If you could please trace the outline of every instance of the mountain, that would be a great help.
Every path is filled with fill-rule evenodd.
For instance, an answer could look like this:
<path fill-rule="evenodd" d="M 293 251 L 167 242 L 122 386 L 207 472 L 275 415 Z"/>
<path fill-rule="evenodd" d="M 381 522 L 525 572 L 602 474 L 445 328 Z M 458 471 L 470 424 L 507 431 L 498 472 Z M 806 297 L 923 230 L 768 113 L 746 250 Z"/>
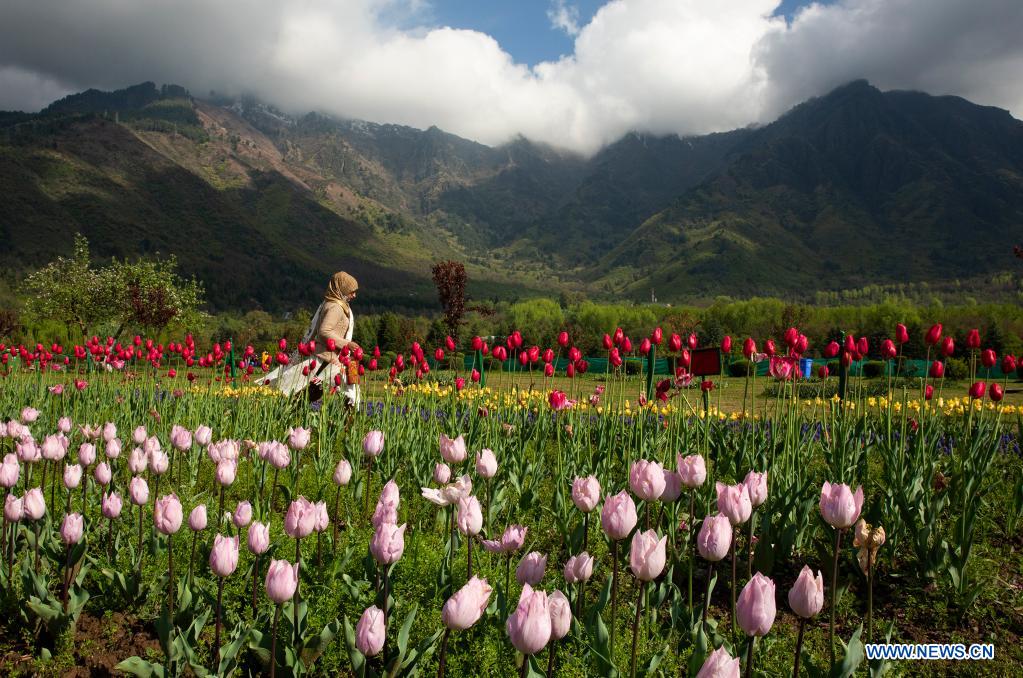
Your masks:
<path fill-rule="evenodd" d="M 971 277 L 1004 266 L 1013 245 L 1023 237 L 1023 124 L 1001 109 L 977 106 L 958 97 L 934 97 L 915 92 L 882 92 L 859 80 L 799 106 L 775 122 L 750 134 L 732 149 L 725 168 L 649 218 L 589 271 L 592 279 L 640 293 L 652 287 L 664 290 L 683 284 L 699 294 L 787 294 L 795 290 L 838 289 L 869 284 Z"/>
<path fill-rule="evenodd" d="M 629 134 L 588 158 L 520 138 L 493 148 L 438 130 L 339 119 L 316 113 L 294 117 L 255 99 L 195 98 L 180 86 L 145 83 L 114 92 L 91 90 L 64 98 L 36 114 L 0 113 L 0 237 L 6 242 L 0 260 L 11 277 L 70 249 L 72 232 L 82 231 L 102 257 L 173 252 L 186 273 L 205 280 L 213 308 L 285 310 L 314 300 L 329 273 L 343 267 L 359 275 L 368 307 L 435 307 L 429 266 L 442 257 L 466 261 L 473 295 L 509 298 L 573 290 L 603 297 L 643 300 L 653 289 L 663 302 L 770 293 L 796 299 L 813 292 L 874 284 L 969 279 L 1007 269 L 1012 245 L 1023 239 L 1023 124 L 1002 110 L 915 92 L 883 92 L 859 80 L 799 105 L 769 125 L 697 137 Z"/>

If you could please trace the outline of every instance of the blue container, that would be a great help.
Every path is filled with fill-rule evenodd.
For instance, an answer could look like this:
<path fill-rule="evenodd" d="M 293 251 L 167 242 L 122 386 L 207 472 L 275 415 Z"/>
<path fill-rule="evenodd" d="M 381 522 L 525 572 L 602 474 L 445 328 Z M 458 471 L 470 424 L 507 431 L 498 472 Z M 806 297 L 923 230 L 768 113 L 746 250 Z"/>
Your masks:
<path fill-rule="evenodd" d="M 802 374 L 803 378 L 809 378 L 812 374 L 813 364 L 813 360 L 808 358 L 804 358 L 800 360 L 800 367 Z"/>

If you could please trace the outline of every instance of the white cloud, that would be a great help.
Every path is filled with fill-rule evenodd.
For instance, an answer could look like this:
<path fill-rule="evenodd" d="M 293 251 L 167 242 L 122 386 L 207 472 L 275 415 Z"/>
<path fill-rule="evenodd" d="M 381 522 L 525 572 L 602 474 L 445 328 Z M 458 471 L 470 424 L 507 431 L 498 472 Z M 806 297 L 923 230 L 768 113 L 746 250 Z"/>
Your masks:
<path fill-rule="evenodd" d="M 551 21 L 576 34 L 573 54 L 532 68 L 516 62 L 493 38 L 481 32 L 428 25 L 429 4 L 421 0 L 336 0 L 330 3 L 272 0 L 178 0 L 174 3 L 139 3 L 135 0 L 7 0 L 0 31 L 0 107 L 34 108 L 72 88 L 121 87 L 145 80 L 180 83 L 195 91 L 252 92 L 290 111 L 318 110 L 337 115 L 425 127 L 431 125 L 493 145 L 519 135 L 589 153 L 630 130 L 687 134 L 729 129 L 768 119 L 801 100 L 862 76 L 883 87 L 919 88 L 936 93 L 954 93 L 1023 113 L 1023 92 L 1017 76 L 1023 64 L 1023 4 L 1017 0 L 853 0 L 803 9 L 789 25 L 773 15 L 780 0 L 611 0 L 583 27 L 564 0 L 553 3 Z"/>
<path fill-rule="evenodd" d="M 577 6 L 569 4 L 564 0 L 553 0 L 547 12 L 547 16 L 550 21 L 553 28 L 563 31 L 570 36 L 575 36 L 580 32 L 579 17 L 579 11 Z"/>

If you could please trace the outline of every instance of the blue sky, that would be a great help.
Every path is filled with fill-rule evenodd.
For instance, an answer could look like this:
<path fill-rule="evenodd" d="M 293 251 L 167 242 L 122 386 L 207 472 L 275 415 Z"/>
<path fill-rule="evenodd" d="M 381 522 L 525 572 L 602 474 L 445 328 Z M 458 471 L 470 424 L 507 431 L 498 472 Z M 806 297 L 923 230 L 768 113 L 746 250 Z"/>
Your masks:
<path fill-rule="evenodd" d="M 432 0 L 417 20 L 427 19 L 432 24 L 477 30 L 491 35 L 518 62 L 532 66 L 542 61 L 554 60 L 573 51 L 573 38 L 564 31 L 554 27 L 547 13 L 556 6 L 554 0 Z M 607 0 L 565 0 L 564 6 L 576 9 L 579 27 L 585 25 Z M 790 18 L 800 7 L 810 4 L 810 0 L 783 0 L 776 13 Z M 824 5 L 834 0 L 824 0 Z"/>

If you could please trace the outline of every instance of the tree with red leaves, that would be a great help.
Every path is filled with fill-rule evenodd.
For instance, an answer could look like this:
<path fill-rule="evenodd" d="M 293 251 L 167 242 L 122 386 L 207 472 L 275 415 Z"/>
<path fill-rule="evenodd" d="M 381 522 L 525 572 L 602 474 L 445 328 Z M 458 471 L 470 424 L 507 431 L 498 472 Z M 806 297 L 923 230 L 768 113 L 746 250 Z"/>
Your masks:
<path fill-rule="evenodd" d="M 439 301 L 444 309 L 445 324 L 451 336 L 457 339 L 459 330 L 465 310 L 465 293 L 467 277 L 464 265 L 460 262 L 450 260 L 437 263 L 432 270 L 434 284 L 437 288 Z"/>

